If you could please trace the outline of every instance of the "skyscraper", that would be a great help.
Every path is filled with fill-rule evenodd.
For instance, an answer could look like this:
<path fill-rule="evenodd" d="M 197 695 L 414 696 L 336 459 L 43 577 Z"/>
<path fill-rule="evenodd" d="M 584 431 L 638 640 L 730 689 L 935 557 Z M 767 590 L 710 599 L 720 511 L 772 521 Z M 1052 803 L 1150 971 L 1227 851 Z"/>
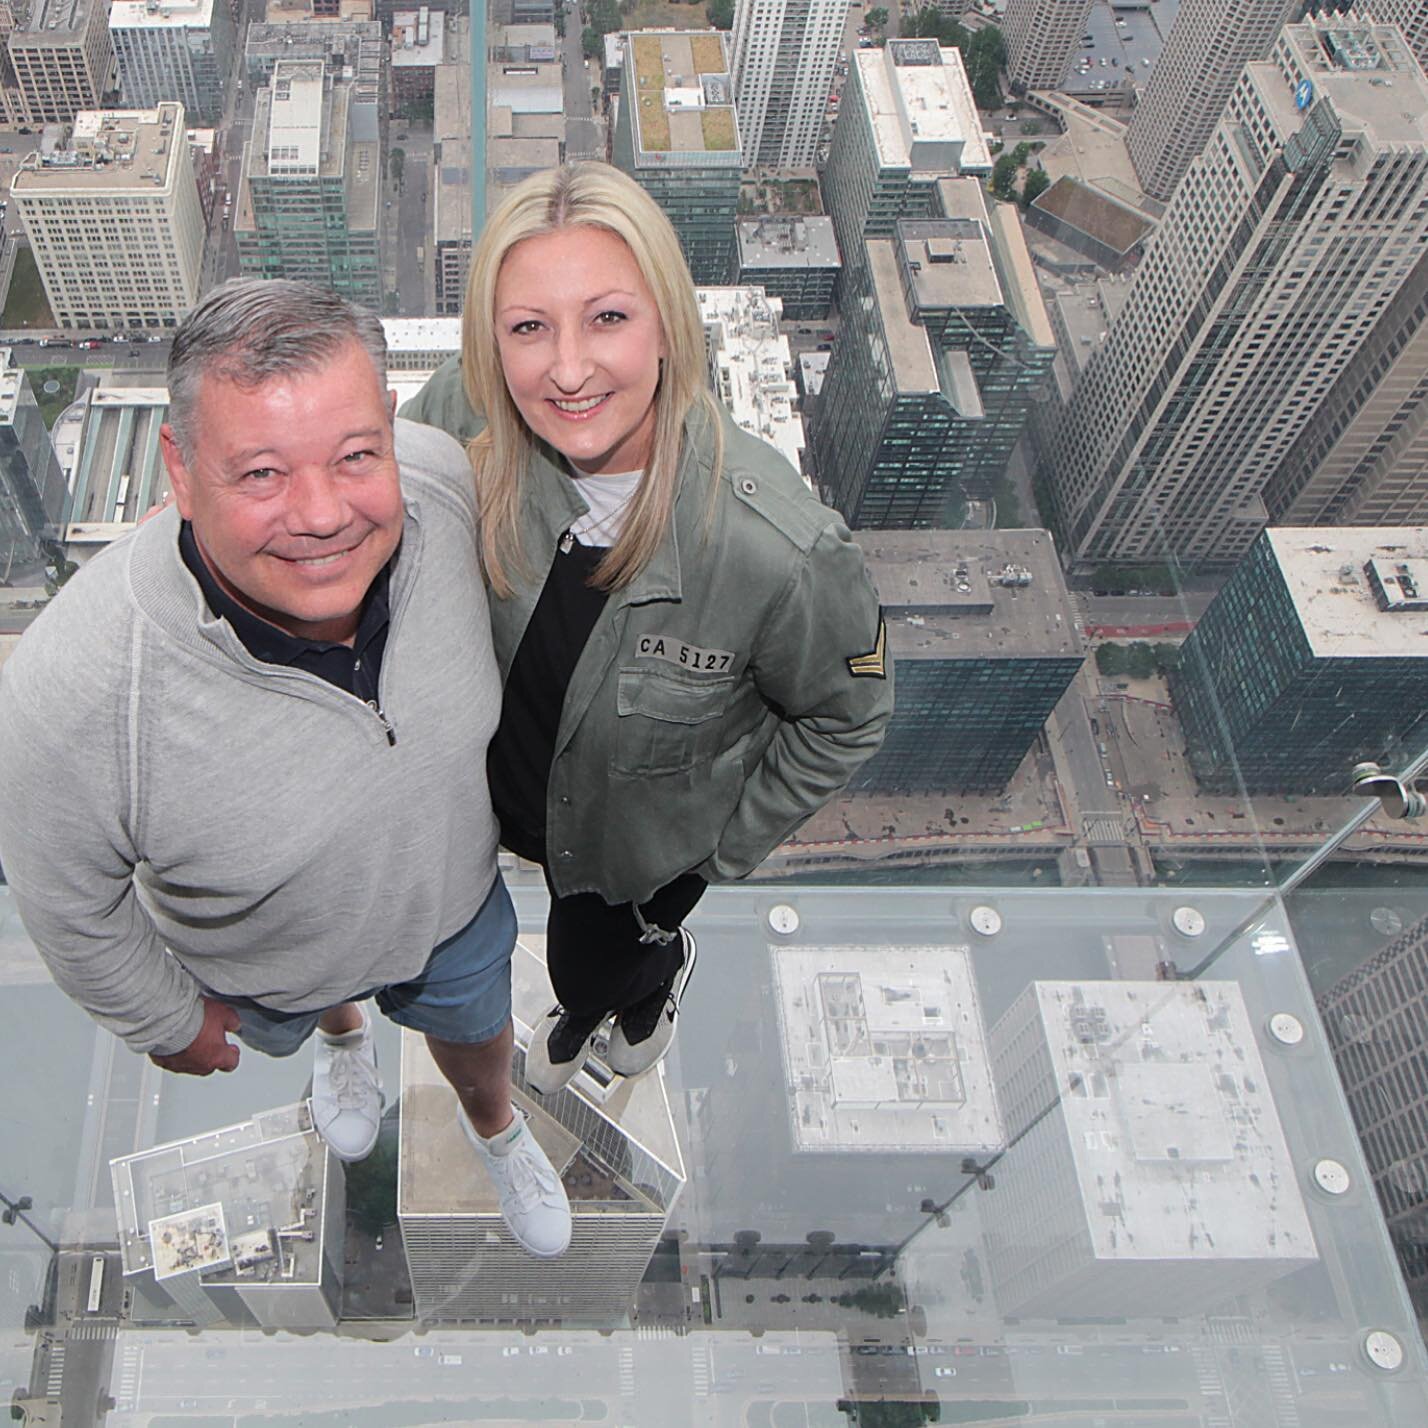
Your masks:
<path fill-rule="evenodd" d="M 1428 252 L 1426 248 L 1416 267 L 1325 397 L 1266 485 L 1265 500 L 1270 522 L 1284 525 L 1412 525 L 1428 523 Z"/>
<path fill-rule="evenodd" d="M 167 99 L 181 101 L 191 124 L 216 125 L 222 118 L 225 87 L 232 73 L 234 56 L 233 17 L 224 0 L 114 0 L 109 17 L 110 33 L 118 66 L 121 91 L 126 106 L 149 107 Z"/>
<path fill-rule="evenodd" d="M 994 1075 L 1011 1147 L 998 1166 L 996 1189 L 984 1200 L 988 1262 L 1000 1312 L 1025 1317 L 1118 1315 L 1195 1314 L 1316 1261 L 1313 1233 L 1242 991 L 1238 982 L 1035 981 L 989 1030 Z"/>
<path fill-rule="evenodd" d="M 1428 1044 L 1428 919 L 1417 923 L 1316 999 L 1385 1219 L 1415 1308 L 1421 1317 L 1428 1317 L 1428 1082 L 1422 1067 L 1423 1047 Z"/>
<path fill-rule="evenodd" d="M 1193 160 L 1210 140 L 1246 64 L 1266 58 L 1280 30 L 1299 6 L 1298 0 L 1183 0 L 1165 45 L 1130 122 L 1127 144 L 1136 173 L 1145 192 L 1160 200 L 1167 200 Z"/>
<path fill-rule="evenodd" d="M 251 139 L 244 146 L 240 193 L 234 224 L 241 269 L 246 276 L 308 280 L 326 286 L 356 302 L 377 308 L 381 299 L 377 227 L 380 198 L 380 158 L 377 142 L 358 139 L 350 122 L 355 85 L 332 77 L 321 60 L 278 61 L 269 85 L 257 93 Z"/>
<path fill-rule="evenodd" d="M 732 65 L 745 167 L 812 168 L 820 130 L 840 48 L 847 7 L 843 0 L 736 0 L 732 46 Z"/>
<path fill-rule="evenodd" d="M 1008 76 L 1013 85 L 1023 89 L 1059 87 L 1073 53 L 1080 47 L 1079 42 L 1092 7 L 1092 0 L 1007 0 L 1003 30 L 1007 49 Z"/>
<path fill-rule="evenodd" d="M 108 28 L 108 11 L 104 0 L 34 0 L 24 29 L 16 29 L 8 36 L 8 51 L 23 102 L 33 123 L 68 122 L 80 111 L 98 107 L 108 87 L 113 58 Z"/>
<path fill-rule="evenodd" d="M 1170 676 L 1170 688 L 1196 779 L 1213 792 L 1274 792 L 1339 794 L 1347 791 L 1352 766 L 1367 758 L 1400 767 L 1405 752 L 1417 752 L 1428 723 L 1428 657 L 1421 631 L 1428 604 L 1428 529 L 1421 527 L 1269 528 L 1263 533 L 1183 644 L 1179 666 Z"/>
<path fill-rule="evenodd" d="M 0 579 L 4 579 L 19 566 L 43 557 L 43 541 L 56 538 L 68 513 L 69 496 L 66 483 L 25 369 L 11 366 L 11 350 L 0 347 Z"/>
<path fill-rule="evenodd" d="M 1054 356 L 1055 343 L 1013 205 L 992 205 L 975 179 L 947 179 L 935 186 L 940 218 L 897 222 L 890 237 L 869 237 L 843 306 L 845 323 L 811 422 L 817 478 L 826 495 L 854 528 L 912 529 L 946 525 L 961 498 L 986 496 L 1003 471 Z"/>
<path fill-rule="evenodd" d="M 1410 279 L 1428 238 L 1428 82 L 1396 30 L 1331 16 L 1285 28 L 1270 59 L 1248 66 L 1210 143 L 1186 173 L 1137 271 L 1124 308 L 1085 370 L 1044 467 L 1064 554 L 1077 562 L 1163 559 L 1168 550 L 1189 561 L 1229 563 L 1243 555 L 1265 524 L 1265 490 L 1335 384 Z"/>
<path fill-rule="evenodd" d="M 534 1103 L 521 1095 L 531 1126 L 567 1187 L 573 1220 L 571 1249 L 558 1260 L 535 1260 L 514 1241 L 502 1217 L 494 1191 L 457 1124 L 455 1095 L 437 1070 L 421 1037 L 404 1031 L 398 1211 L 418 1318 L 441 1322 L 545 1322 L 619 1324 L 625 1319 L 686 1178 L 661 1071 L 610 1086 L 584 1070 L 569 1086 Z M 516 1086 L 523 1093 L 524 1049 L 533 1026 L 554 1001 L 544 963 L 531 948 L 543 950 L 543 934 L 518 943 L 512 964 L 513 1002 L 517 1025 Z"/>
<path fill-rule="evenodd" d="M 742 162 L 725 36 L 719 31 L 644 31 L 625 34 L 624 77 L 612 143 L 612 162 L 644 187 L 668 216 L 677 233 L 696 284 L 715 285 L 731 281 L 736 265 L 734 234 Z"/>
<path fill-rule="evenodd" d="M 933 39 L 896 39 L 882 47 L 855 51 L 823 177 L 823 191 L 844 266 L 844 284 L 863 261 L 863 240 L 872 237 L 889 237 L 897 220 L 937 216 L 935 189 L 939 179 L 965 174 L 989 174 L 992 162 L 959 51 L 941 48 Z"/>
<path fill-rule="evenodd" d="M 1361 8 L 1380 22 L 1395 25 L 1401 30 L 1405 39 L 1421 66 L 1428 70 L 1428 6 L 1421 0 L 1368 0 Z"/>
<path fill-rule="evenodd" d="M 1039 530 L 862 531 L 858 537 L 885 615 L 889 648 L 897 666 L 898 705 L 881 747 L 855 778 L 859 792 L 956 791 L 999 792 L 1008 784 L 1081 666 L 1084 653 L 1073 607 L 1050 536 Z"/>
<path fill-rule="evenodd" d="M 25 156 L 12 188 L 55 321 L 63 328 L 131 329 L 173 327 L 197 300 L 204 228 L 182 105 L 166 102 L 149 111 L 86 111 L 75 119 L 68 149 Z"/>

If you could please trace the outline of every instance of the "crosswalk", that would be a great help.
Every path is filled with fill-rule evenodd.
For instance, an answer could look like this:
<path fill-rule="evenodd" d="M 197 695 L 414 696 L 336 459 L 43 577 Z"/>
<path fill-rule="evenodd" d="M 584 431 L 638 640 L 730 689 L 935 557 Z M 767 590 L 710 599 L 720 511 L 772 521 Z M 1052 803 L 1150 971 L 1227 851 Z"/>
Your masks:
<path fill-rule="evenodd" d="M 48 1372 L 46 1386 L 46 1396 L 50 1398 L 58 1398 L 62 1389 L 65 1348 L 64 1343 L 56 1342 L 51 1345 L 48 1366 Z"/>
<path fill-rule="evenodd" d="M 120 1411 L 132 1411 L 139 1399 L 139 1386 L 142 1368 L 142 1348 L 129 1343 L 122 1350 L 118 1380 L 117 1402 Z"/>
<path fill-rule="evenodd" d="M 697 1399 L 709 1397 L 711 1372 L 710 1350 L 707 1345 L 701 1345 L 694 1348 L 691 1357 L 691 1366 L 694 1395 Z"/>
<path fill-rule="evenodd" d="M 1212 1350 L 1202 1347 L 1195 1347 L 1191 1352 L 1203 1405 L 1203 1422 L 1206 1428 L 1233 1428 L 1226 1401 L 1223 1383 Z"/>
<path fill-rule="evenodd" d="M 675 1329 L 668 1326 L 646 1325 L 637 1325 L 636 1330 L 637 1338 L 643 1340 L 668 1339 L 678 1337 Z"/>
<path fill-rule="evenodd" d="M 1262 1345 L 1261 1352 L 1274 1406 L 1276 1428 L 1301 1428 L 1294 1383 L 1281 1345 Z"/>
<path fill-rule="evenodd" d="M 633 1358 L 633 1349 L 629 1347 L 622 1347 L 620 1351 L 618 1376 L 620 1393 L 622 1397 L 634 1398 L 635 1378 Z"/>
<path fill-rule="evenodd" d="M 70 1325 L 65 1338 L 70 1341 L 79 1340 L 102 1340 L 115 1338 L 117 1334 L 117 1321 L 93 1319 Z"/>

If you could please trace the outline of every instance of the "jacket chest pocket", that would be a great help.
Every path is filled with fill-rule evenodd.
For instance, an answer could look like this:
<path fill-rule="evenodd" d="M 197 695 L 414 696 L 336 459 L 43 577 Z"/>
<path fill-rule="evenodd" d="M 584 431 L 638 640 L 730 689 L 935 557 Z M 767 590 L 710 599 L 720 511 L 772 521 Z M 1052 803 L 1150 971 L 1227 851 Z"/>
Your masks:
<path fill-rule="evenodd" d="M 622 669 L 618 675 L 616 742 L 611 765 L 616 772 L 634 775 L 666 774 L 686 770 L 711 759 L 718 750 L 721 720 L 734 693 L 736 681 L 733 676 L 709 679 L 686 678 L 673 673 Z"/>

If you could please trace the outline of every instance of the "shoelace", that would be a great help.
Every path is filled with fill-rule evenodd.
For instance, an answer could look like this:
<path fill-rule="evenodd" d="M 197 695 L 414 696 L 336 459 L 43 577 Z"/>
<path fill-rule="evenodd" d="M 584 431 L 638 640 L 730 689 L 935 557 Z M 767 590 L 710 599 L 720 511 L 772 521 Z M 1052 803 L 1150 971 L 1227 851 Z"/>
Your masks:
<path fill-rule="evenodd" d="M 494 1178 L 500 1179 L 509 1190 L 516 1209 L 526 1211 L 538 1205 L 546 1195 L 555 1193 L 558 1187 L 553 1171 L 548 1171 L 519 1150 L 505 1156 L 491 1157 L 488 1162 Z"/>
<path fill-rule="evenodd" d="M 377 1082 L 374 1068 L 359 1052 L 358 1048 L 339 1048 L 334 1048 L 329 1070 L 329 1080 L 338 1106 L 343 1109 L 361 1109 L 366 1105 Z"/>

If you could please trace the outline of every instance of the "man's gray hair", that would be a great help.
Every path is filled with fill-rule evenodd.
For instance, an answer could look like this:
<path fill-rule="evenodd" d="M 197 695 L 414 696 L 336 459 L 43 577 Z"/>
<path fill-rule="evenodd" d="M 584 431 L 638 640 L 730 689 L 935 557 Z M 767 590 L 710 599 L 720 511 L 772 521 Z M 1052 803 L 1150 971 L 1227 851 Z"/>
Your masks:
<path fill-rule="evenodd" d="M 167 375 L 170 402 L 169 421 L 185 455 L 193 451 L 193 422 L 202 378 L 207 375 L 245 387 L 256 387 L 271 379 L 308 373 L 323 367 L 355 340 L 371 357 L 380 387 L 385 391 L 387 344 L 379 316 L 319 286 L 301 281 L 236 278 L 214 287 L 184 319 L 172 339 Z"/>

